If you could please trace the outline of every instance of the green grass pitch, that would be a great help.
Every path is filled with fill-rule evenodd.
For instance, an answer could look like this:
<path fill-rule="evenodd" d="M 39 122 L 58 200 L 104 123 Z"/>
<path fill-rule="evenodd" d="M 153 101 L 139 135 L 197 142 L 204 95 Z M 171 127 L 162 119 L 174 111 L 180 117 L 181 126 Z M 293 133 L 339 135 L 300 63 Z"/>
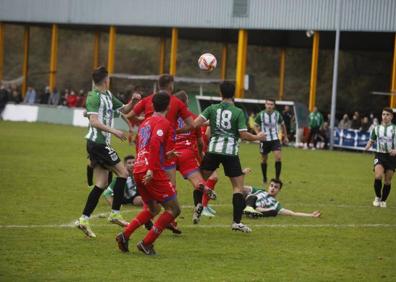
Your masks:
<path fill-rule="evenodd" d="M 74 281 L 243 281 L 396 281 L 396 191 L 392 191 L 386 209 L 372 208 L 373 192 L 372 156 L 368 154 L 324 151 L 306 151 L 290 148 L 284 148 L 282 178 L 285 184 L 278 198 L 285 208 L 308 212 L 318 209 L 323 213 L 321 219 L 283 217 L 242 220 L 254 229 L 249 235 L 230 231 L 232 215 L 230 184 L 220 169 L 220 180 L 216 188 L 218 200 L 212 203 L 218 214 L 213 219 L 203 218 L 198 227 L 191 224 L 192 189 L 188 183 L 178 177 L 179 200 L 183 206 L 181 216 L 178 221 L 183 233 L 180 237 L 165 231 L 156 243 L 157 257 L 147 257 L 137 252 L 134 245 L 144 237 L 145 230 L 139 230 L 130 240 L 130 254 L 119 253 L 114 238 L 121 228 L 107 223 L 106 219 L 97 217 L 92 220 L 92 227 L 97 235 L 96 239 L 85 238 L 81 232 L 69 225 L 79 217 L 89 191 L 85 181 L 86 152 L 84 136 L 86 129 L 66 126 L 32 123 L 15 123 L 1 121 L 0 126 L 0 281 L 42 281 L 49 280 Z M 245 178 L 247 184 L 260 185 L 261 176 L 258 149 L 256 144 L 243 144 L 240 151 L 243 166 L 252 168 L 254 172 Z M 122 157 L 133 149 L 113 138 L 114 146 Z M 110 211 L 102 198 L 94 215 Z M 125 218 L 130 219 L 139 209 L 128 207 L 123 208 Z M 269 169 L 270 177 L 275 172 L 271 155 Z"/>

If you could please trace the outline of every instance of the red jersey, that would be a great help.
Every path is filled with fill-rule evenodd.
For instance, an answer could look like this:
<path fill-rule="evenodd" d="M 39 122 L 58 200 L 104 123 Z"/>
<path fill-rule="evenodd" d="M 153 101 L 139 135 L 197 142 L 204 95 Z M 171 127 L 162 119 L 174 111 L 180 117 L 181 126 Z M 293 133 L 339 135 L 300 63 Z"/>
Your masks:
<path fill-rule="evenodd" d="M 197 128 L 194 130 L 183 133 L 180 133 L 176 134 L 175 148 L 177 152 L 178 149 L 189 149 L 198 150 L 197 141 L 201 136 L 201 128 Z M 185 125 L 184 121 L 179 116 L 178 121 L 178 127 L 176 128 L 183 128 Z M 190 113 L 193 119 L 197 117 L 194 113 Z"/>
<path fill-rule="evenodd" d="M 207 131 L 208 126 L 201 126 L 201 133 L 203 140 L 203 150 L 202 148 L 203 153 L 206 153 L 208 148 L 209 140 L 209 139 L 206 134 L 206 129 Z"/>
<path fill-rule="evenodd" d="M 137 151 L 137 155 L 134 166 L 133 173 L 140 173 L 145 172 L 148 170 L 156 171 L 161 170 L 166 158 L 166 148 L 168 147 L 168 143 L 170 139 L 169 135 L 173 132 L 169 122 L 164 116 L 154 115 L 142 122 L 142 123 L 139 127 L 138 134 Z"/>
<path fill-rule="evenodd" d="M 178 124 L 177 120 L 179 116 L 184 120 L 192 114 L 188 110 L 186 105 L 182 101 L 176 97 L 170 94 L 170 100 L 168 113 L 167 113 L 166 117 L 169 121 L 174 129 L 176 129 Z M 154 110 L 152 100 L 154 94 L 146 97 L 137 103 L 133 108 L 133 112 L 138 116 L 144 113 L 146 119 L 154 114 Z"/>

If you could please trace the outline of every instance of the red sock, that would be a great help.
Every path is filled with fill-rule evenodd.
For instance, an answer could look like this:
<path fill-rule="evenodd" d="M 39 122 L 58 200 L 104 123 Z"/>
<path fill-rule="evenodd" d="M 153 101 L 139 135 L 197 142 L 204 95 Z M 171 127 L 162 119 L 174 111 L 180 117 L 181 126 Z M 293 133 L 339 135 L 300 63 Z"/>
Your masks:
<path fill-rule="evenodd" d="M 123 232 L 126 238 L 129 238 L 134 231 L 142 225 L 148 222 L 152 217 L 152 216 L 149 210 L 148 209 L 144 209 L 134 218 L 133 218 L 126 228 L 124 230 L 124 232 Z"/>
<path fill-rule="evenodd" d="M 217 182 L 217 180 L 212 179 L 208 179 L 206 183 L 206 186 L 211 189 L 214 190 L 215 186 Z M 207 205 L 210 199 L 208 197 L 206 193 L 203 193 L 202 202 L 203 207 L 207 207 Z"/>
<path fill-rule="evenodd" d="M 146 245 L 154 244 L 152 243 L 158 238 L 165 227 L 174 220 L 174 218 L 172 214 L 167 211 L 164 211 L 156 221 L 154 225 L 150 231 L 149 231 L 142 242 Z"/>

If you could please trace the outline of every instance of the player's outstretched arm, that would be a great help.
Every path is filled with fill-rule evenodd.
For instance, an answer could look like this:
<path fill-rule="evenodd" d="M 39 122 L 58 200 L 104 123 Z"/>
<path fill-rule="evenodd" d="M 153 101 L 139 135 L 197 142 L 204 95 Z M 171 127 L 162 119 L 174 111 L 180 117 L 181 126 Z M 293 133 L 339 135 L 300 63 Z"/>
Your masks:
<path fill-rule="evenodd" d="M 97 114 L 93 114 L 89 115 L 89 121 L 91 126 L 98 129 L 102 131 L 108 132 L 114 135 L 118 138 L 123 141 L 127 140 L 127 138 L 123 131 L 115 129 L 105 125 L 99 121 L 98 116 Z"/>
<path fill-rule="evenodd" d="M 256 135 L 250 133 L 246 131 L 241 131 L 240 134 L 241 139 L 243 139 L 247 141 L 264 141 L 266 140 L 266 136 L 264 132 L 260 132 Z"/>
<path fill-rule="evenodd" d="M 199 127 L 200 126 L 207 121 L 206 120 L 206 119 L 201 116 L 198 116 L 192 123 L 192 127 L 195 128 Z"/>
<path fill-rule="evenodd" d="M 319 218 L 321 215 L 320 211 L 315 211 L 311 213 L 298 212 L 294 212 L 294 211 L 283 208 L 279 211 L 279 213 L 277 214 L 282 215 L 293 216 L 308 217 L 312 217 Z"/>

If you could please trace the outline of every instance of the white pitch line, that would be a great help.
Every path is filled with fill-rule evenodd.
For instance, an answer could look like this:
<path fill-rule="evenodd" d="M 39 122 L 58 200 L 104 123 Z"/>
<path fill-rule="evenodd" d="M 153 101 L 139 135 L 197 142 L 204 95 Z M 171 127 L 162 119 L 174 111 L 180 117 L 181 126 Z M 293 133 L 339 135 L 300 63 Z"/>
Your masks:
<path fill-rule="evenodd" d="M 248 226 L 255 228 L 396 228 L 396 224 L 384 224 L 380 223 L 376 224 L 366 223 L 368 224 L 251 224 Z M 0 225 L 0 229 L 21 229 L 44 228 L 75 228 L 74 225 L 68 224 L 58 224 L 60 225 L 52 224 L 46 225 Z M 200 224 L 196 225 L 181 225 L 182 228 L 229 228 L 232 226 L 228 224 L 219 224 L 207 225 Z M 92 226 L 97 227 L 112 227 L 115 225 L 109 224 L 92 224 Z"/>

